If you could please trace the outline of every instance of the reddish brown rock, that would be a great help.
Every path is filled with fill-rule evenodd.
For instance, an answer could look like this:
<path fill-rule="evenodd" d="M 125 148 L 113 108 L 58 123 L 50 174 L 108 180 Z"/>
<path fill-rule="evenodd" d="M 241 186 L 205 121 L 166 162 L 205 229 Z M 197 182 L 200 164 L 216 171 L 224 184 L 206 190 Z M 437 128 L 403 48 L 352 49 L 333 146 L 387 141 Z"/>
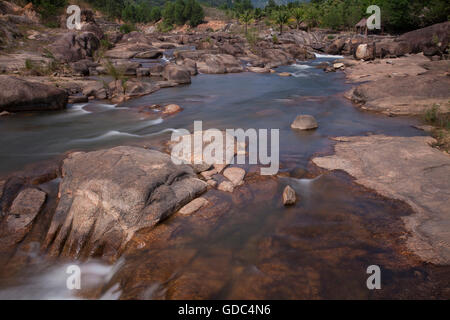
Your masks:
<path fill-rule="evenodd" d="M 41 210 L 46 198 L 46 193 L 34 188 L 29 188 L 21 191 L 13 202 L 8 214 L 3 223 L 3 236 L 7 238 L 7 243 L 16 243 L 22 240 L 31 228 L 34 220 Z"/>

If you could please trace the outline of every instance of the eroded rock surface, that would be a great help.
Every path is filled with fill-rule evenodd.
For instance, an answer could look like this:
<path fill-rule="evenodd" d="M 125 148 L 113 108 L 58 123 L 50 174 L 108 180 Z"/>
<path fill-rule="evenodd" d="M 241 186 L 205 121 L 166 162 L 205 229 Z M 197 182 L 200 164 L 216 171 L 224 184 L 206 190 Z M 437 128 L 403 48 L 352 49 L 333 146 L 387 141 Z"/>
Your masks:
<path fill-rule="evenodd" d="M 41 83 L 27 81 L 16 77 L 4 75 L 0 75 L 0 111 L 16 112 L 25 111 L 58 110 L 63 109 L 66 107 L 68 96 L 65 91 L 55 87 Z"/>
<path fill-rule="evenodd" d="M 8 244 L 20 242 L 31 228 L 33 221 L 41 210 L 46 198 L 46 193 L 34 188 L 27 188 L 20 192 L 13 202 L 10 209 L 3 222 L 1 231 L 2 235 L 2 244 L 5 240 Z M 8 237 L 3 237 L 7 235 L 12 235 Z M 1 190 L 0 192 L 0 198 L 1 196 Z"/>
<path fill-rule="evenodd" d="M 412 233 L 407 242 L 409 249 L 426 261 L 438 264 L 450 264 L 450 212 L 447 207 L 450 200 L 450 157 L 429 145 L 435 141 L 432 137 L 392 137 L 380 135 L 374 135 L 365 137 L 344 137 L 336 138 L 335 155 L 315 158 L 311 161 L 320 167 L 332 170 L 343 170 L 356 178 L 356 182 L 375 190 L 384 196 L 405 201 L 413 208 L 415 214 L 403 218 L 407 229 Z"/>
<path fill-rule="evenodd" d="M 115 148 L 86 153 L 72 153 L 64 162 L 62 168 L 62 180 L 59 190 L 59 203 L 53 218 L 44 244 L 52 254 L 75 257 L 103 255 L 115 259 L 137 230 L 155 225 L 206 190 L 207 184 L 197 178 L 190 166 L 186 165 L 177 166 L 172 163 L 170 156 L 157 151 L 134 147 L 115 147 Z"/>

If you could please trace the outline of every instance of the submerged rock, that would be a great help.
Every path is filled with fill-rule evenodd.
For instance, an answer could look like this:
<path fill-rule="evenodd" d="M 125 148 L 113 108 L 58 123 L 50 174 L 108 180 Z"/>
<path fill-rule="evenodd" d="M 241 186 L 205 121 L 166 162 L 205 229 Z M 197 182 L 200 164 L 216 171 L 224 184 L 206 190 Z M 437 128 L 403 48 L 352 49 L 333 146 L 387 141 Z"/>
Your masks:
<path fill-rule="evenodd" d="M 193 200 L 186 205 L 178 211 L 182 214 L 187 215 L 188 215 L 193 213 L 197 211 L 208 204 L 209 203 L 205 198 L 201 197 L 200 197 Z"/>
<path fill-rule="evenodd" d="M 135 232 L 143 228 L 152 227 L 169 216 L 184 205 L 207 190 L 207 183 L 198 179 L 190 166 L 173 164 L 169 155 L 157 151 L 134 147 L 122 147 L 85 153 L 75 152 L 65 159 L 62 168 L 62 180 L 59 191 L 60 199 L 45 240 L 45 247 L 49 247 L 50 254 L 74 257 L 102 255 L 111 258 L 116 258 Z"/>
<path fill-rule="evenodd" d="M 232 193 L 234 189 L 234 186 L 232 182 L 228 181 L 222 181 L 218 186 L 218 190 L 226 192 L 228 192 Z"/>
<path fill-rule="evenodd" d="M 294 189 L 288 185 L 285 188 L 282 195 L 283 200 L 283 204 L 286 206 L 295 204 L 296 200 L 296 193 Z"/>
<path fill-rule="evenodd" d="M 317 128 L 318 126 L 317 122 L 313 116 L 309 115 L 299 115 L 299 117 L 298 115 L 292 124 L 291 123 L 291 128 L 295 129 L 304 130 L 309 130 Z"/>
<path fill-rule="evenodd" d="M 169 104 L 164 107 L 162 113 L 166 115 L 171 115 L 179 112 L 183 110 L 182 109 L 179 105 L 173 104 Z"/>
<path fill-rule="evenodd" d="M 374 190 L 386 197 L 402 200 L 411 206 L 416 213 L 402 218 L 410 234 L 407 241 L 408 248 L 424 260 L 436 264 L 450 264 L 450 235 L 449 231 L 450 219 L 448 204 L 450 197 L 450 156 L 430 146 L 436 142 L 434 138 L 421 136 L 415 137 L 395 137 L 379 135 L 370 136 L 344 137 L 334 138 L 338 141 L 335 147 L 335 155 L 313 158 L 313 163 L 320 167 L 330 170 L 344 170 L 355 178 L 357 183 Z"/>
<path fill-rule="evenodd" d="M 229 167 L 231 168 L 226 168 L 223 173 L 224 176 L 233 183 L 234 186 L 242 185 L 244 177 L 246 173 L 244 169 L 236 167 Z"/>
<path fill-rule="evenodd" d="M 68 100 L 68 95 L 65 91 L 58 88 L 40 83 L 28 81 L 11 76 L 4 75 L 0 75 L 0 111 L 15 112 L 26 111 L 60 110 L 65 108 Z"/>

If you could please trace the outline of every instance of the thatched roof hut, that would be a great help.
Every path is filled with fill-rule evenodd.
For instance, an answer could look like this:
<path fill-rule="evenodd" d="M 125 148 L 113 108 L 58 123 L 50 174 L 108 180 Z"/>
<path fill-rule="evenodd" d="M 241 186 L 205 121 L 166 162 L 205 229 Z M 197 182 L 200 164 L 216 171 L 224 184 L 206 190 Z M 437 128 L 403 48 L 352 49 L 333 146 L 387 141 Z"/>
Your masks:
<path fill-rule="evenodd" d="M 355 26 L 356 32 L 361 33 L 367 33 L 367 20 L 366 18 L 362 18 Z"/>

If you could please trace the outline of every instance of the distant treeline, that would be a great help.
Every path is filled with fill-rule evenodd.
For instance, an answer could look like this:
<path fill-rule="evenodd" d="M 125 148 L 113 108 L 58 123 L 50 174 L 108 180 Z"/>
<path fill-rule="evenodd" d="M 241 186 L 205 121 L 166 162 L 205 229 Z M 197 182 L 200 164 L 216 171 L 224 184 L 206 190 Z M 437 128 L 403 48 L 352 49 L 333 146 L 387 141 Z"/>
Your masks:
<path fill-rule="evenodd" d="M 155 22 L 163 18 L 166 27 L 174 24 L 181 25 L 187 23 L 192 26 L 196 26 L 202 22 L 204 18 L 204 14 L 203 9 L 199 3 L 195 0 L 179 0 L 173 1 L 155 0 L 86 0 L 94 7 L 99 9 L 112 18 L 119 18 L 127 22 L 134 23 L 142 23 Z"/>
<path fill-rule="evenodd" d="M 238 19 L 245 14 L 247 22 L 249 17 L 255 20 L 265 19 L 270 20 L 275 16 L 285 15 L 297 21 L 297 25 L 303 21 L 310 27 L 323 27 L 338 30 L 352 29 L 362 17 L 367 17 L 366 10 L 368 6 L 375 4 L 381 8 L 382 27 L 387 31 L 398 33 L 415 29 L 441 22 L 448 21 L 450 14 L 449 0 L 312 0 L 308 2 L 291 2 L 286 5 L 279 5 L 273 0 L 269 0 L 265 8 L 254 8 L 251 0 L 200 0 L 209 5 L 216 5 Z M 195 26 L 202 22 L 204 18 L 204 13 L 200 3 L 196 0 L 84 0 L 95 8 L 100 10 L 111 18 L 119 18 L 130 23 L 147 22 L 154 22 L 163 18 L 166 26 L 188 24 Z M 31 0 L 45 18 L 54 16 L 67 4 L 67 0 Z"/>
<path fill-rule="evenodd" d="M 309 2 L 291 2 L 286 5 L 279 5 L 273 0 L 269 0 L 264 9 L 254 8 L 250 0 L 223 0 L 220 8 L 232 13 L 236 18 L 248 11 L 255 19 L 268 18 L 278 15 L 278 11 L 282 11 L 292 17 L 301 15 L 300 19 L 311 27 L 321 27 L 339 30 L 351 29 L 364 17 L 369 17 L 365 10 L 371 5 L 378 5 L 381 10 L 381 14 L 382 24 L 385 30 L 392 32 L 403 32 L 423 27 L 440 22 L 448 21 L 450 14 L 450 6 L 448 0 L 312 0 Z"/>

